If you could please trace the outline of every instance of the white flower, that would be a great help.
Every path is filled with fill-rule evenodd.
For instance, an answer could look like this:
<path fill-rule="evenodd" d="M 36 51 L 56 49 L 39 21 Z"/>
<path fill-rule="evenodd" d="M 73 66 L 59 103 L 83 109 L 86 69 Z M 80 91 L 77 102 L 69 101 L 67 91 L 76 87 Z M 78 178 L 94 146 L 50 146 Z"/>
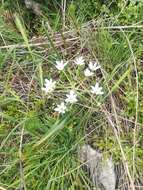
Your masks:
<path fill-rule="evenodd" d="M 100 68 L 100 65 L 96 62 L 94 63 L 90 61 L 88 67 L 89 65 L 89 69 L 92 71 L 95 71 Z"/>
<path fill-rule="evenodd" d="M 91 86 L 91 92 L 92 94 L 101 95 L 103 94 L 102 87 L 99 87 L 99 83 L 96 83 L 95 86 Z"/>
<path fill-rule="evenodd" d="M 95 73 L 92 72 L 87 68 L 84 70 L 84 75 L 87 77 L 91 76 Z"/>
<path fill-rule="evenodd" d="M 65 62 L 62 60 L 60 61 L 56 61 L 56 63 L 55 67 L 60 71 L 62 71 L 67 64 L 67 62 Z"/>
<path fill-rule="evenodd" d="M 77 96 L 75 92 L 72 90 L 69 92 L 70 93 L 66 95 L 67 97 L 65 101 L 68 103 L 72 103 L 70 104 L 77 102 L 78 100 L 77 101 Z"/>
<path fill-rule="evenodd" d="M 46 79 L 45 78 L 45 83 L 43 88 L 42 86 L 42 90 L 45 91 L 46 95 L 48 93 L 50 93 L 54 91 L 56 82 L 51 79 L 50 80 Z"/>
<path fill-rule="evenodd" d="M 59 113 L 62 114 L 64 114 L 66 111 L 67 107 L 66 107 L 64 102 L 60 103 L 62 104 L 57 105 L 57 106 L 54 110 Z"/>
<path fill-rule="evenodd" d="M 74 62 L 75 62 L 76 65 L 80 65 L 80 66 L 85 64 L 84 59 L 81 55 L 80 57 L 77 57 Z"/>

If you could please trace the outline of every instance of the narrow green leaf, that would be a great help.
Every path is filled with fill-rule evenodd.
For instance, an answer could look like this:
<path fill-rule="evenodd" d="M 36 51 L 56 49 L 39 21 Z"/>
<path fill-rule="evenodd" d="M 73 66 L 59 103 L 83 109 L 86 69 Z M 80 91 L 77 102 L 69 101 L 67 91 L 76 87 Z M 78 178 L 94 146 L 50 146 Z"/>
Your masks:
<path fill-rule="evenodd" d="M 110 92 L 111 92 L 111 93 L 117 89 L 122 82 L 128 75 L 130 73 L 131 69 L 129 68 L 121 77 L 115 84 L 112 88 Z"/>
<path fill-rule="evenodd" d="M 25 28 L 20 19 L 17 14 L 16 16 L 15 14 L 15 21 L 16 25 L 20 32 L 26 45 L 28 49 L 32 56 L 32 52 L 31 49 L 29 45 L 29 43 L 26 32 Z"/>
<path fill-rule="evenodd" d="M 53 135 L 57 133 L 57 132 L 63 128 L 64 128 L 65 124 L 67 119 L 64 119 L 64 120 L 60 122 L 58 121 L 52 126 L 44 137 L 42 137 L 42 139 L 35 144 L 35 147 L 38 146 L 44 142 Z"/>

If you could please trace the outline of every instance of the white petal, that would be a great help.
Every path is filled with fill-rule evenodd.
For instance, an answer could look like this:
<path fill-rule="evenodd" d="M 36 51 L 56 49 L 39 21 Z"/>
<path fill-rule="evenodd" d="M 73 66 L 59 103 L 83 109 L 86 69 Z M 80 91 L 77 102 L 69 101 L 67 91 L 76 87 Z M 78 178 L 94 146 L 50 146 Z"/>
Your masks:
<path fill-rule="evenodd" d="M 95 71 L 100 68 L 100 64 L 99 66 L 97 62 L 94 63 L 90 61 L 89 65 L 88 65 L 90 70 L 93 71 Z"/>
<path fill-rule="evenodd" d="M 99 87 L 99 83 L 96 83 L 95 86 L 91 86 L 91 93 L 94 94 L 101 95 L 105 92 L 102 91 L 102 87 Z"/>
<path fill-rule="evenodd" d="M 54 110 L 59 113 L 64 114 L 66 112 L 67 108 L 68 107 L 66 107 L 64 102 L 60 103 L 62 104 L 57 105 L 57 106 Z"/>
<path fill-rule="evenodd" d="M 91 76 L 95 73 L 91 72 L 88 68 L 84 70 L 84 75 L 87 77 Z"/>
<path fill-rule="evenodd" d="M 59 70 L 60 70 L 60 71 L 64 69 L 64 68 L 67 64 L 69 62 L 65 62 L 62 60 L 60 61 L 56 61 L 56 63 L 55 67 Z"/>
<path fill-rule="evenodd" d="M 40 88 L 44 91 L 46 92 L 44 93 L 50 93 L 54 90 L 56 86 L 55 87 L 56 82 L 54 81 L 51 80 L 53 79 L 47 80 L 49 79 L 45 79 L 45 82 L 44 87 Z"/>
<path fill-rule="evenodd" d="M 80 65 L 80 66 L 85 64 L 84 60 L 82 56 L 78 57 L 77 57 L 74 62 L 75 62 L 76 65 Z"/>
<path fill-rule="evenodd" d="M 69 92 L 70 93 L 65 96 L 68 97 L 64 100 L 68 103 L 74 103 L 78 101 L 77 98 L 77 97 L 76 93 L 72 90 Z"/>

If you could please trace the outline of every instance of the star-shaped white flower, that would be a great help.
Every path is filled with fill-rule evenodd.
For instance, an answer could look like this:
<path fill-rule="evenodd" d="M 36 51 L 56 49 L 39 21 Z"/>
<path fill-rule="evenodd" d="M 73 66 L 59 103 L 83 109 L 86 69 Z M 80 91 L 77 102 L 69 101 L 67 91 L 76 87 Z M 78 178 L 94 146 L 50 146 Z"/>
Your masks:
<path fill-rule="evenodd" d="M 49 93 L 53 92 L 56 86 L 56 82 L 51 79 L 50 80 L 46 79 L 45 80 L 44 88 L 43 86 L 42 89 L 46 94 Z"/>
<path fill-rule="evenodd" d="M 89 65 L 89 69 L 92 71 L 95 71 L 100 68 L 100 65 L 96 62 L 94 63 L 90 61 L 88 67 Z"/>
<path fill-rule="evenodd" d="M 64 102 L 60 103 L 62 104 L 57 105 L 57 106 L 54 110 L 60 114 L 64 114 L 66 112 L 67 108 Z"/>
<path fill-rule="evenodd" d="M 89 77 L 93 75 L 95 73 L 91 72 L 87 67 L 84 71 L 84 75 L 87 77 Z"/>
<path fill-rule="evenodd" d="M 67 64 L 68 63 L 63 61 L 65 60 L 60 60 L 62 61 L 56 61 L 56 63 L 55 67 L 60 71 L 62 71 Z"/>
<path fill-rule="evenodd" d="M 68 93 L 70 94 L 65 95 L 68 97 L 64 100 L 68 103 L 72 103 L 70 104 L 75 103 L 79 100 L 77 100 L 77 96 L 74 90 L 72 90 Z"/>
<path fill-rule="evenodd" d="M 84 58 L 81 56 L 79 57 L 77 57 L 74 62 L 75 64 L 81 66 L 85 64 Z"/>
<path fill-rule="evenodd" d="M 102 91 L 102 87 L 99 87 L 99 83 L 96 83 L 95 86 L 91 86 L 91 92 L 92 94 L 101 95 L 105 93 Z"/>

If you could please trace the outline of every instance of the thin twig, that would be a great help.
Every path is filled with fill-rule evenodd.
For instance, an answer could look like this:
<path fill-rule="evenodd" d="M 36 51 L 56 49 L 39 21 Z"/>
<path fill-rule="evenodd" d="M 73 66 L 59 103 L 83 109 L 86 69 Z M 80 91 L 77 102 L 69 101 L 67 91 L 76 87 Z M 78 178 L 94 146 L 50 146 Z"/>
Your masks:
<path fill-rule="evenodd" d="M 131 190 L 135 190 L 134 183 L 134 182 L 131 176 L 129 169 L 127 160 L 123 149 L 122 146 L 121 142 L 119 138 L 117 130 L 112 120 L 108 114 L 106 110 L 107 109 L 103 110 L 104 113 L 108 121 L 112 128 L 113 128 L 114 132 L 115 135 L 120 149 L 122 157 L 123 163 L 124 166 L 127 173 L 127 177 L 128 176 L 131 188 Z"/>
<path fill-rule="evenodd" d="M 16 44 L 10 45 L 0 46 L 0 49 L 5 49 L 9 48 L 14 49 L 27 48 L 27 44 L 26 46 L 23 42 L 23 44 Z M 50 43 L 45 39 L 47 41 L 36 43 L 29 43 L 29 47 L 35 47 L 47 45 Z M 75 38 L 67 39 L 66 42 L 68 42 L 74 41 L 80 38 L 78 37 L 73 37 Z M 56 45 L 57 46 L 61 46 L 61 42 L 56 42 L 55 46 Z"/>
<path fill-rule="evenodd" d="M 119 30 L 124 29 L 128 29 L 137 28 L 135 29 L 143 28 L 143 25 L 133 25 L 117 26 L 103 26 L 105 27 L 96 26 L 96 21 L 94 20 L 92 21 L 91 21 L 81 26 L 81 30 L 83 29 L 90 30 L 88 29 L 92 29 L 93 26 L 95 30 L 96 29 L 98 29 L 98 30 L 102 29 Z M 48 42 L 46 37 L 41 37 L 42 42 L 36 42 L 38 43 L 31 42 L 34 40 L 29 40 L 29 47 L 35 47 L 47 45 L 50 43 Z M 75 36 L 76 34 L 76 30 L 73 29 L 68 31 L 63 32 L 63 35 L 71 35 L 74 37 L 66 39 L 66 42 L 70 42 L 72 41 L 79 40 L 79 36 Z M 23 43 L 21 44 L 16 44 L 0 46 L 0 49 L 6 49 L 10 48 L 15 49 L 23 48 L 27 48 L 27 45 Z M 61 41 L 58 41 L 54 40 L 56 41 L 55 44 L 56 42 L 55 46 L 59 46 L 61 45 Z M 56 35 L 55 39 L 56 39 L 56 37 L 60 37 L 60 34 L 56 34 Z"/>
<path fill-rule="evenodd" d="M 135 121 L 135 125 L 133 131 L 133 180 L 135 181 L 134 177 L 135 178 L 134 174 L 135 176 L 135 163 L 136 149 L 136 145 L 137 133 L 136 135 L 138 126 L 137 124 L 138 122 L 138 114 L 139 98 L 139 89 L 138 74 L 136 62 L 136 58 L 135 58 L 131 43 L 130 43 L 129 39 L 122 29 L 121 30 L 123 33 L 127 41 L 132 57 L 134 66 L 134 68 L 136 76 L 136 98 L 135 96 L 136 106 Z"/>
<path fill-rule="evenodd" d="M 20 190 L 24 190 L 22 189 L 26 190 L 26 186 L 24 178 L 23 167 L 22 151 L 23 138 L 24 132 L 24 127 L 22 127 L 20 141 L 19 151 L 20 165 L 20 177 L 21 179 Z"/>

